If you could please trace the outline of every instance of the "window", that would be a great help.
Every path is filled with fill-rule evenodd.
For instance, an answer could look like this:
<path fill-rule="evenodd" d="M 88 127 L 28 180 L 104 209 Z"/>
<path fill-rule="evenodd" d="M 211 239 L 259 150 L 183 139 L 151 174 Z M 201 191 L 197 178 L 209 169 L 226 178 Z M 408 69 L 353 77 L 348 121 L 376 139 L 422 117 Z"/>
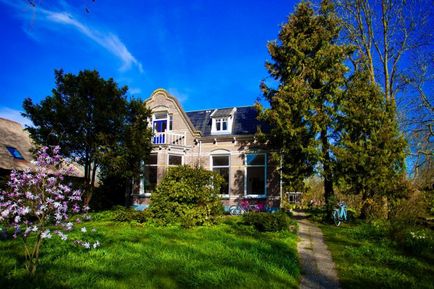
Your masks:
<path fill-rule="evenodd" d="M 183 163 L 183 156 L 181 155 L 169 155 L 168 158 L 168 165 L 171 166 L 175 166 L 182 165 Z"/>
<path fill-rule="evenodd" d="M 216 131 L 227 131 L 228 129 L 228 119 L 226 118 L 220 118 L 222 119 L 218 119 L 214 120 L 216 121 Z"/>
<path fill-rule="evenodd" d="M 257 154 L 249 153 L 251 154 L 246 154 L 245 159 L 246 171 L 245 169 L 246 177 L 245 190 L 245 194 L 250 195 L 266 195 L 266 172 L 267 174 L 266 155 L 264 154 Z"/>
<path fill-rule="evenodd" d="M 229 178 L 230 170 L 229 155 L 214 155 L 212 156 L 211 157 L 211 161 L 212 171 L 217 173 L 221 175 L 223 177 L 224 181 L 224 182 L 220 190 L 220 194 L 224 195 L 228 195 L 229 193 Z"/>
<path fill-rule="evenodd" d="M 149 161 L 145 164 L 144 168 L 144 172 L 143 185 L 144 191 L 140 193 L 149 193 L 154 190 L 157 184 L 158 168 L 157 162 L 158 160 L 158 155 L 156 154 L 150 154 Z"/>
<path fill-rule="evenodd" d="M 23 160 L 24 160 L 24 158 L 20 152 L 14 147 L 6 146 L 8 147 L 6 147 L 9 152 L 14 159 Z"/>
<path fill-rule="evenodd" d="M 167 140 L 167 138 L 165 132 L 167 131 L 171 131 L 173 128 L 173 115 L 171 115 L 166 112 L 158 112 L 153 115 L 153 123 L 152 125 L 154 133 L 153 142 L 155 144 L 166 144 Z"/>

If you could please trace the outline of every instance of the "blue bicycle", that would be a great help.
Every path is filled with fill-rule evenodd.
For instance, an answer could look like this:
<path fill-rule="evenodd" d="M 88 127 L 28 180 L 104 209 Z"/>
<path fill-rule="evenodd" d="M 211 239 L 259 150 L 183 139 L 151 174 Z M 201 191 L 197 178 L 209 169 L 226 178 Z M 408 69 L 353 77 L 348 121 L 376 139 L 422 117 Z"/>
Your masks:
<path fill-rule="evenodd" d="M 336 226 L 338 226 L 340 225 L 342 221 L 347 221 L 347 208 L 346 203 L 341 201 L 341 202 L 338 203 L 338 207 L 333 210 L 332 217 L 334 222 Z"/>

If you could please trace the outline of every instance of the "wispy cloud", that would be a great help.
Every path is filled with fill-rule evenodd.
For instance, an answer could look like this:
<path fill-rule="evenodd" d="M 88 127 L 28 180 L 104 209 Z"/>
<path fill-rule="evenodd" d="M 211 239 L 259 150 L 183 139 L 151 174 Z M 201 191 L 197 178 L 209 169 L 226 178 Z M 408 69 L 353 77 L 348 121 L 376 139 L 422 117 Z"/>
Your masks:
<path fill-rule="evenodd" d="M 122 61 L 121 72 L 130 69 L 134 64 L 141 73 L 143 72 L 143 66 L 132 54 L 118 36 L 110 32 L 101 31 L 89 25 L 86 25 L 71 13 L 67 11 L 62 11 L 58 12 L 38 6 L 32 9 L 37 9 L 38 15 L 38 21 L 42 20 L 50 23 L 54 23 L 66 26 L 72 27 L 82 35 L 91 40 L 103 48 Z M 30 5 L 25 3 L 17 4 L 17 1 L 4 0 L 0 0 L 0 2 L 5 4 L 18 11 L 23 18 L 28 18 L 29 14 L 22 8 L 27 8 L 23 5 Z"/>
<path fill-rule="evenodd" d="M 133 95 L 136 95 L 141 93 L 143 91 L 139 88 L 135 87 L 132 87 L 128 89 L 128 92 Z"/>
<path fill-rule="evenodd" d="M 182 92 L 176 88 L 168 88 L 167 91 L 171 94 L 178 99 L 179 102 L 183 104 L 187 101 L 189 97 L 187 93 L 186 92 Z"/>
<path fill-rule="evenodd" d="M 30 120 L 26 118 L 21 115 L 21 111 L 16 110 L 8 107 L 0 107 L 0 117 L 6 119 L 15 121 L 19 123 L 23 126 L 25 125 L 29 126 L 33 126 L 33 124 Z"/>

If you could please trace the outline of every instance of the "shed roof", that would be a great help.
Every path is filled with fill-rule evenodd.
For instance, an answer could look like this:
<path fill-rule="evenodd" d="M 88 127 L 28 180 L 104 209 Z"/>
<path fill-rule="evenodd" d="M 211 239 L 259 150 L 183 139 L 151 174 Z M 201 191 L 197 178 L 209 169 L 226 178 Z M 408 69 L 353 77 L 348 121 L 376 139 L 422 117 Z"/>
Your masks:
<path fill-rule="evenodd" d="M 16 169 L 19 170 L 23 170 L 28 168 L 32 169 L 35 167 L 31 163 L 32 157 L 31 150 L 33 146 L 31 139 L 28 133 L 22 128 L 21 124 L 11 120 L 0 118 L 0 168 L 8 170 Z M 7 148 L 7 147 L 11 147 L 17 149 L 20 153 L 23 156 L 24 160 L 15 158 L 13 156 Z"/>
<path fill-rule="evenodd" d="M 34 144 L 30 137 L 29 133 L 23 129 L 23 127 L 18 123 L 14 121 L 3 118 L 0 118 L 0 169 L 9 170 L 22 170 L 29 169 L 34 170 L 35 166 L 30 162 L 33 160 L 32 149 L 34 149 Z M 74 172 L 73 176 L 82 177 L 84 176 L 83 168 L 76 163 L 70 165 L 72 165 Z M 15 148 L 22 155 L 23 159 L 14 157 L 12 153 L 11 153 L 8 148 Z"/>

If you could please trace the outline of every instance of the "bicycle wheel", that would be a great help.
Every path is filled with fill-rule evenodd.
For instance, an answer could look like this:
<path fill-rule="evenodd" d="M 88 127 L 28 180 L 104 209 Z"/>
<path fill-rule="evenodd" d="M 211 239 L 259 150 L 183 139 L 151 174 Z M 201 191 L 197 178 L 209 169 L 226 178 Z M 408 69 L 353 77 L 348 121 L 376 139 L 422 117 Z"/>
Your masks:
<path fill-rule="evenodd" d="M 229 211 L 230 215 L 235 216 L 242 214 L 242 210 L 239 206 L 235 205 L 233 205 L 229 207 Z"/>

